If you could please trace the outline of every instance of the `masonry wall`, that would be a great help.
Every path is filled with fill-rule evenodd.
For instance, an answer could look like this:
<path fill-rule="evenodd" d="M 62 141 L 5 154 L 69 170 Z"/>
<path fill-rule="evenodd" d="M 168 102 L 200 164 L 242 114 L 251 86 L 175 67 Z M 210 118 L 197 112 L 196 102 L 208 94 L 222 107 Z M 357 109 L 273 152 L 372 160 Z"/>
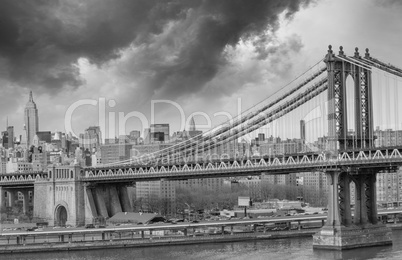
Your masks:
<path fill-rule="evenodd" d="M 86 208 L 85 201 L 86 195 L 84 191 L 85 191 L 85 187 L 81 181 L 77 181 L 75 184 L 75 190 L 76 190 L 75 194 L 76 214 L 76 225 L 78 226 L 82 226 L 86 224 L 86 215 L 86 211 L 85 206 Z"/>
<path fill-rule="evenodd" d="M 63 206 L 67 212 L 67 220 L 65 224 L 75 226 L 82 226 L 88 223 L 93 223 L 93 218 L 98 216 L 110 217 L 123 210 L 132 211 L 132 206 L 125 186 L 120 186 L 123 184 L 93 184 L 92 191 L 93 205 L 94 211 L 93 213 L 89 200 L 87 184 L 81 181 L 81 168 L 78 166 L 65 166 L 53 167 L 48 168 L 48 179 L 35 182 L 34 195 L 34 216 L 43 219 L 53 226 L 58 224 L 56 220 L 57 216 L 57 208 Z"/>
<path fill-rule="evenodd" d="M 56 208 L 59 206 L 64 206 L 67 210 L 67 225 L 71 225 L 75 226 L 77 223 L 77 207 L 75 197 L 76 199 L 76 190 L 75 183 L 70 181 L 66 181 L 62 182 L 60 181 L 55 183 L 55 202 L 53 206 L 53 212 L 55 212 Z"/>
<path fill-rule="evenodd" d="M 80 168 L 76 166 L 64 166 L 60 167 L 48 167 L 48 179 L 35 182 L 34 189 L 34 217 L 37 217 L 47 221 L 51 226 L 55 226 L 55 215 L 57 207 L 62 206 L 66 208 L 67 212 L 67 225 L 80 226 L 85 224 L 85 204 L 84 187 L 83 183 L 79 180 Z"/>
<path fill-rule="evenodd" d="M 52 209 L 54 194 L 53 195 L 54 190 L 52 186 L 52 183 L 42 181 L 40 182 L 36 181 L 34 187 L 34 198 L 33 217 L 40 218 L 48 222 L 52 222 L 53 217 L 51 213 Z"/>
<path fill-rule="evenodd" d="M 92 212 L 88 196 L 87 192 L 91 190 L 87 189 L 85 188 L 87 187 L 83 187 L 84 201 L 84 215 L 85 223 L 92 223 L 93 219 L 93 217 L 95 217 L 97 216 L 96 212 Z M 94 204 L 93 207 L 95 207 Z"/>

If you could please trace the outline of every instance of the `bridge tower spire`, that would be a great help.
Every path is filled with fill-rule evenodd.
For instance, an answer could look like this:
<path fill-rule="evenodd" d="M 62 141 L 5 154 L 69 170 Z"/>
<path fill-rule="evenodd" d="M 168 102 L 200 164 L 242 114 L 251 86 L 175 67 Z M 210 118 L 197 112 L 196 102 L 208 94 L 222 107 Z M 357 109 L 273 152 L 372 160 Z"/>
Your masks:
<path fill-rule="evenodd" d="M 326 223 L 322 230 L 313 236 L 313 248 L 341 249 L 374 245 L 383 245 L 392 243 L 391 231 L 382 224 L 377 222 L 376 187 L 376 175 L 380 169 L 365 168 L 363 164 L 355 167 L 340 167 L 336 169 L 326 169 L 328 184 L 328 214 Z M 328 80 L 328 148 L 331 152 L 337 154 L 354 149 L 360 150 L 374 147 L 371 73 L 369 65 L 362 60 L 358 48 L 355 48 L 354 55 L 350 57 L 346 56 L 341 45 L 338 55 L 334 55 L 331 44 L 323 61 L 327 64 Z M 353 88 L 355 112 L 353 125 L 356 132 L 351 135 L 348 132 L 347 94 L 346 88 Z M 352 219 L 350 188 L 352 182 L 355 186 L 354 215 Z M 346 87 L 346 79 L 350 75 L 354 80 L 354 84 Z M 370 57 L 369 50 L 366 49 L 365 58 Z"/>
<path fill-rule="evenodd" d="M 324 60 L 327 66 L 328 78 L 328 130 L 329 140 L 328 149 L 333 152 L 338 152 L 338 150 L 345 150 L 353 148 L 372 148 L 374 145 L 372 101 L 372 84 L 370 68 L 362 63 L 355 62 L 361 59 L 358 48 L 355 48 L 355 52 L 353 57 L 347 57 L 344 52 L 341 45 L 339 49 L 339 55 L 335 55 L 332 50 L 332 46 L 330 44 Z M 353 126 L 354 124 L 355 133 L 351 135 L 348 132 L 348 124 L 346 79 L 350 75 L 354 80 L 355 112 Z M 366 49 L 365 57 L 370 57 L 369 50 Z"/>

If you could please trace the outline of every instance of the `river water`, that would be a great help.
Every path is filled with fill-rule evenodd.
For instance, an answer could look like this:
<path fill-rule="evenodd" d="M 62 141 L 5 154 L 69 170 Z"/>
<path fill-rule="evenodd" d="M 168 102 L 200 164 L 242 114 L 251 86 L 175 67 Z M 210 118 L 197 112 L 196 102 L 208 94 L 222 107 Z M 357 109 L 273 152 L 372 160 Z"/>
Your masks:
<path fill-rule="evenodd" d="M 312 250 L 312 238 L 297 238 L 270 240 L 264 240 L 249 242 L 221 243 L 193 245 L 173 246 L 166 246 L 142 248 L 114 249 L 90 250 L 86 251 L 35 253 L 18 254 L 0 255 L 0 259 L 24 259 L 45 260 L 49 259 L 62 260 L 66 259 L 83 260 L 95 260 L 102 259 L 106 260 L 135 259 L 143 259 L 147 260 L 156 259 L 160 260 L 195 259 L 236 259 L 240 260 L 245 259 L 249 260 L 268 259 L 294 260 L 305 259 L 311 260 L 334 259 L 393 259 L 398 260 L 402 259 L 402 230 L 393 230 L 393 246 L 372 247 L 361 249 L 357 249 L 347 250 L 343 252 L 323 250 Z"/>

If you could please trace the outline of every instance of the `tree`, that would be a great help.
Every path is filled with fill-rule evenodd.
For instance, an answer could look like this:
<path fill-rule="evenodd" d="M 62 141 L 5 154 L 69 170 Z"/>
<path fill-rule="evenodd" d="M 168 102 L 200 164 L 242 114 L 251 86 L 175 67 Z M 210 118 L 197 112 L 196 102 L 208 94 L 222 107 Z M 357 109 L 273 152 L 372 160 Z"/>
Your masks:
<path fill-rule="evenodd" d="M 141 198 L 138 198 L 134 200 L 133 201 L 133 207 L 134 211 L 136 211 L 140 212 L 144 211 L 145 207 L 145 205 L 144 198 L 140 197 Z"/>

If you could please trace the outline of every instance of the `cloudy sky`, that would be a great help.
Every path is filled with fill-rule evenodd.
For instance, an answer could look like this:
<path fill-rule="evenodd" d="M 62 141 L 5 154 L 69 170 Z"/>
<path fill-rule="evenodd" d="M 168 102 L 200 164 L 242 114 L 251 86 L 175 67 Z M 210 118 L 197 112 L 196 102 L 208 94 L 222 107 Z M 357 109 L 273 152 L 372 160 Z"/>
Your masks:
<path fill-rule="evenodd" d="M 236 115 L 240 102 L 243 110 L 262 100 L 317 62 L 326 54 L 328 44 L 332 44 L 336 50 L 342 44 L 346 53 L 352 55 L 355 47 L 369 48 L 372 55 L 402 68 L 402 1 L 393 0 L 252 0 L 125 0 L 27 1 L 0 0 L 0 130 L 5 129 L 6 117 L 19 135 L 22 131 L 24 107 L 31 89 L 39 111 L 40 131 L 63 131 L 70 128 L 77 135 L 90 125 L 100 125 L 105 127 L 106 137 L 133 130 L 143 130 L 142 122 L 151 122 L 152 99 L 154 103 L 154 123 L 171 123 L 171 133 L 180 129 L 181 118 L 178 107 L 182 110 L 186 119 L 193 113 L 209 115 L 213 126 L 225 120 L 224 112 Z M 118 127 L 119 112 L 122 116 L 133 116 L 122 126 Z M 205 124 L 206 120 L 199 116 L 195 116 L 197 124 Z"/>

